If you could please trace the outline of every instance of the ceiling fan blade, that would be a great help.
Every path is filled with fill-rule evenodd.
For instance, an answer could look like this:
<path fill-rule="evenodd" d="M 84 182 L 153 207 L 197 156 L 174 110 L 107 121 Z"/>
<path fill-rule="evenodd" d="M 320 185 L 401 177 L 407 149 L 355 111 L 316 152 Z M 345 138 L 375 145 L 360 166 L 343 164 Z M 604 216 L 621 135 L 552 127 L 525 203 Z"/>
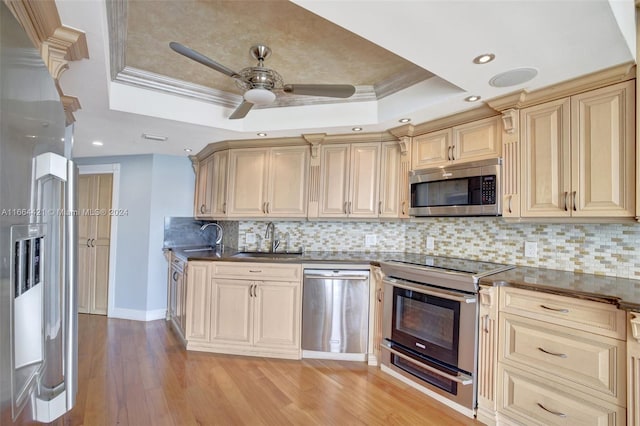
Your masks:
<path fill-rule="evenodd" d="M 352 96 L 356 90 L 354 86 L 350 85 L 328 84 L 288 84 L 283 87 L 284 92 L 299 95 L 322 96 L 326 97 L 345 98 Z"/>
<path fill-rule="evenodd" d="M 209 67 L 217 71 L 234 78 L 239 77 L 238 73 L 227 67 L 223 65 L 218 63 L 204 55 L 198 52 L 179 43 L 175 42 L 170 42 L 169 45 L 171 49 L 180 54 L 199 63 Z"/>
<path fill-rule="evenodd" d="M 243 101 L 229 117 L 229 119 L 237 119 L 244 118 L 251 109 L 252 108 L 254 104 L 246 101 L 247 100 L 243 100 Z"/>

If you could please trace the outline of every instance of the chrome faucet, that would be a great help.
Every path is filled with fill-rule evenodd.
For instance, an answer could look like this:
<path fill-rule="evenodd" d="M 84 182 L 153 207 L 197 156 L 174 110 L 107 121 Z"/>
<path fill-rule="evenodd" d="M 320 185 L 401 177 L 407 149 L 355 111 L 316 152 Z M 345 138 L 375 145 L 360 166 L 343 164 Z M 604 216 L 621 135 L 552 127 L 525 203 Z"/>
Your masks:
<path fill-rule="evenodd" d="M 211 226 L 215 226 L 217 229 L 217 234 L 216 232 L 217 237 L 215 243 L 215 247 L 220 246 L 222 241 L 223 235 L 223 230 L 222 228 L 219 224 L 212 222 L 204 224 L 200 228 L 200 230 L 203 231 L 208 227 Z"/>
<path fill-rule="evenodd" d="M 271 243 L 270 252 L 275 252 L 275 251 L 279 245 L 280 241 L 276 239 L 275 230 L 275 226 L 273 222 L 269 222 L 267 225 L 265 234 L 264 239 L 268 238 L 269 234 L 269 230 L 271 229 Z"/>

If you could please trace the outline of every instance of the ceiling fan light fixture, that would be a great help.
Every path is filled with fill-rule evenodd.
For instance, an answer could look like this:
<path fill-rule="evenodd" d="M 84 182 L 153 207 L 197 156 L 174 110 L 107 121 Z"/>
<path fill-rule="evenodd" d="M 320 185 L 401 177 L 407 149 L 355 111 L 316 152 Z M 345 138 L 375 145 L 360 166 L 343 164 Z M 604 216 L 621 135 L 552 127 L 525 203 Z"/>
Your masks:
<path fill-rule="evenodd" d="M 243 96 L 246 101 L 259 106 L 272 104 L 276 97 L 274 93 L 269 90 L 260 88 L 253 88 L 245 92 Z"/>

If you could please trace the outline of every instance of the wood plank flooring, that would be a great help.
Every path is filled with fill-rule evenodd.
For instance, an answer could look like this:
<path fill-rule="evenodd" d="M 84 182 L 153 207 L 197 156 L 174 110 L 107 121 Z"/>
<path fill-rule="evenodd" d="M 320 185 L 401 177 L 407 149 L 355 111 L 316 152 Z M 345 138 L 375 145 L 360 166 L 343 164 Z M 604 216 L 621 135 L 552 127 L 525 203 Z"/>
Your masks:
<path fill-rule="evenodd" d="M 103 316 L 79 315 L 79 380 L 76 407 L 56 423 L 60 425 L 129 425 L 133 426 L 160 425 L 475 425 L 481 424 L 457 413 L 366 363 L 317 360 L 296 361 L 187 352 L 181 345 L 166 321 L 139 322 L 107 318 Z"/>

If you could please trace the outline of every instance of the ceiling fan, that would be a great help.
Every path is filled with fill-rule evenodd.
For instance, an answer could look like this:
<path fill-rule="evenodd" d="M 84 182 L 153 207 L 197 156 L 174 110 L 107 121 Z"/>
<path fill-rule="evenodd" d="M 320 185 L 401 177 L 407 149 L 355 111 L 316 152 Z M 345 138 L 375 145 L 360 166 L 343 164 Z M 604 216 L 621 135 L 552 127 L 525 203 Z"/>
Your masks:
<path fill-rule="evenodd" d="M 234 79 L 238 87 L 244 90 L 242 102 L 228 118 L 233 119 L 244 118 L 254 105 L 267 105 L 272 103 L 276 97 L 275 91 L 283 91 L 290 94 L 342 98 L 347 98 L 353 95 L 356 89 L 353 85 L 335 84 L 284 84 L 281 75 L 274 70 L 264 67 L 264 60 L 270 56 L 272 50 L 264 45 L 256 45 L 251 47 L 250 52 L 253 57 L 258 60 L 257 66 L 248 67 L 237 72 L 188 47 L 176 42 L 170 42 L 170 48 L 180 54 L 199 63 L 209 67 Z"/>

